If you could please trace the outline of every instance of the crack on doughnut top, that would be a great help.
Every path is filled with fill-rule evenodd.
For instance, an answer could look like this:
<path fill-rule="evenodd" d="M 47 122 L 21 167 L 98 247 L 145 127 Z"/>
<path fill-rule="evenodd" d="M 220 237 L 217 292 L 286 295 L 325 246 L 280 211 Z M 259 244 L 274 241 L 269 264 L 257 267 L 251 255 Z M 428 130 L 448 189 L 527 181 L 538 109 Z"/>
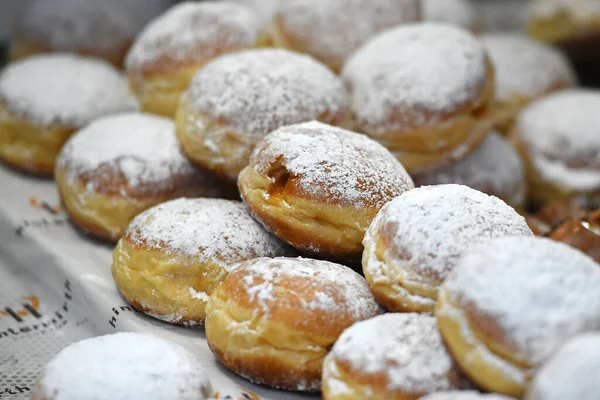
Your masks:
<path fill-rule="evenodd" d="M 342 120 L 347 110 L 347 94 L 340 79 L 324 66 L 310 57 L 284 50 L 274 49 L 252 50 L 220 57 L 207 65 L 196 74 L 186 95 L 193 112 L 205 114 L 234 127 L 248 136 L 248 142 L 255 142 L 273 130 L 286 125 L 319 119 L 323 122 L 333 123 Z M 193 123 L 203 123 L 194 117 Z"/>
<path fill-rule="evenodd" d="M 470 245 L 492 238 L 510 236 L 533 235 L 526 222 L 516 211 L 501 200 L 461 185 L 449 185 L 427 186 L 408 191 L 385 206 L 379 213 L 370 227 L 371 236 L 379 236 L 385 247 L 384 259 L 389 263 L 400 265 L 417 281 L 430 281 L 438 285 L 442 283 L 449 272 L 455 267 L 461 256 Z M 383 271 L 369 269 L 369 274 L 376 277 L 381 276 Z"/>
<path fill-rule="evenodd" d="M 81 127 L 102 116 L 124 111 L 134 111 L 137 107 L 137 103 L 128 90 L 126 79 L 114 68 L 104 61 L 63 53 L 55 53 L 34 56 L 7 66 L 0 75 L 0 99 L 12 113 L 36 125 L 65 125 L 75 127 Z"/>
<path fill-rule="evenodd" d="M 471 324 L 474 324 L 495 342 L 501 343 L 515 353 L 513 357 L 535 367 L 541 363 L 566 340 L 580 333 L 600 330 L 600 266 L 586 255 L 564 244 L 543 238 L 528 237 L 492 239 L 473 247 L 463 256 L 454 272 L 448 276 L 443 287 L 451 303 L 467 312 Z"/>
<path fill-rule="evenodd" d="M 449 392 L 443 392 L 431 394 L 427 396 L 421 398 L 421 400 L 515 400 L 514 398 L 494 393 L 486 393 L 486 394 L 474 391 L 453 391 Z"/>
<path fill-rule="evenodd" d="M 555 353 L 552 357 L 537 373 L 528 390 L 526 400 L 561 400 L 565 399 L 594 400 L 600 398 L 600 381 L 597 374 L 600 369 L 600 336 L 597 332 L 578 336 L 570 340 Z"/>
<path fill-rule="evenodd" d="M 600 186 L 600 111 L 600 92 L 582 89 L 572 89 L 560 92 L 533 103 L 521 113 L 517 121 L 516 130 L 531 156 L 532 162 L 537 171 L 548 180 L 558 182 L 566 187 L 571 188 L 598 190 Z"/>
<path fill-rule="evenodd" d="M 26 37 L 30 37 L 42 43 L 47 43 L 51 49 L 61 51 L 77 51 L 118 50 L 129 43 L 143 26 L 148 16 L 142 12 L 135 12 L 130 8 L 116 0 L 44 0 L 42 1 L 33 1 L 23 14 L 17 26 L 17 33 Z"/>
<path fill-rule="evenodd" d="M 169 119 L 149 114 L 127 113 L 98 119 L 77 133 L 67 142 L 57 161 L 58 167 L 64 170 L 69 182 L 85 181 L 88 191 L 107 190 L 107 182 L 123 179 L 128 188 L 136 188 L 145 192 L 158 193 L 171 189 L 174 177 L 182 177 L 210 180 L 207 174 L 193 166 L 183 154 L 175 134 L 174 123 Z"/>
<path fill-rule="evenodd" d="M 211 384 L 201 364 L 193 355 L 180 345 L 148 334 L 132 333 L 117 333 L 80 341 L 67 347 L 55 356 L 46 367 L 38 384 L 43 388 L 44 398 L 60 400 L 91 399 L 101 400 L 132 399 L 171 400 L 176 399 L 202 400 L 212 396 Z"/>
<path fill-rule="evenodd" d="M 600 15 L 600 3 L 596 0 L 533 0 L 531 6 L 531 14 L 535 17 L 537 16 L 547 18 L 555 17 L 565 12 L 579 20 L 587 20 L 592 16 L 596 16 Z"/>
<path fill-rule="evenodd" d="M 311 122 L 283 127 L 267 136 L 257 147 L 251 158 L 250 165 L 258 173 L 270 177 L 274 185 L 282 185 L 281 175 L 285 177 L 285 183 L 291 181 L 300 194 L 319 201 L 359 208 L 379 208 L 395 197 L 414 187 L 412 180 L 403 167 L 383 146 L 363 135 L 313 121 Z"/>
<path fill-rule="evenodd" d="M 383 311 L 370 292 L 366 282 L 362 276 L 345 266 L 325 261 L 300 258 L 263 258 L 250 261 L 240 265 L 235 274 L 243 277 L 241 283 L 250 303 L 255 307 L 255 312 L 267 317 L 284 310 L 300 307 L 303 311 L 314 312 L 324 312 L 329 324 L 335 325 L 342 321 L 367 319 L 379 314 Z M 303 320 L 296 323 L 302 324 Z"/>
<path fill-rule="evenodd" d="M 467 30 L 471 30 L 477 22 L 477 13 L 475 7 L 470 0 L 422 0 L 423 14 L 424 21 L 446 23 L 458 26 Z"/>
<path fill-rule="evenodd" d="M 352 108 L 359 123 L 368 126 L 369 133 L 379 135 L 412 127 L 438 123 L 450 114 L 478 99 L 488 78 L 486 55 L 480 42 L 469 33 L 453 26 L 433 23 L 405 25 L 385 32 L 372 39 L 359 49 L 348 61 L 344 68 L 342 75 L 352 94 Z"/>
<path fill-rule="evenodd" d="M 453 184 L 459 184 L 483 191 L 490 190 L 499 195 L 510 195 L 516 190 L 524 185 L 525 179 L 524 164 L 516 151 L 498 132 L 491 132 L 479 148 L 469 155 L 453 164 L 430 172 L 414 175 L 413 177 L 417 185 Z"/>
<path fill-rule="evenodd" d="M 496 88 L 496 99 L 500 101 L 506 101 L 518 96 L 532 97 L 542 95 L 550 90 L 555 90 L 565 86 L 573 86 L 577 85 L 577 79 L 574 71 L 566 56 L 557 49 L 528 38 L 522 34 L 508 33 L 497 33 L 495 34 L 487 34 L 481 37 L 482 42 L 487 51 L 495 68 Z"/>
<path fill-rule="evenodd" d="M 366 380 L 368 376 L 383 375 L 383 380 L 377 378 L 377 382 L 382 382 L 389 391 L 401 391 L 408 394 L 407 398 L 412 398 L 409 394 L 418 394 L 455 389 L 460 380 L 458 371 L 444 346 L 434 317 L 425 314 L 407 313 L 392 313 L 379 316 L 372 319 L 356 323 L 342 334 L 332 349 L 330 357 L 338 363 L 338 368 L 342 368 L 353 376 L 359 376 Z"/>
<path fill-rule="evenodd" d="M 125 235 L 127 241 L 135 246 L 149 248 L 176 255 L 181 254 L 192 257 L 200 263 L 213 263 L 228 269 L 237 263 L 259 257 L 272 257 L 291 254 L 290 250 L 281 242 L 262 228 L 260 224 L 251 217 L 244 204 L 240 202 L 218 199 L 179 199 L 164 203 L 148 210 L 136 217 L 129 226 Z"/>
<path fill-rule="evenodd" d="M 419 5 L 417 0 L 301 0 L 283 0 L 274 20 L 280 25 L 285 37 L 289 37 L 291 42 L 299 46 L 302 51 L 313 55 L 317 58 L 326 62 L 341 66 L 346 59 L 361 45 L 375 34 L 403 23 L 416 21 L 419 17 Z"/>
<path fill-rule="evenodd" d="M 134 72 L 149 67 L 164 57 L 174 61 L 199 62 L 211 59 L 223 53 L 252 46 L 256 43 L 259 29 L 259 24 L 257 19 L 250 9 L 236 3 L 224 1 L 188 2 L 173 7 L 168 11 L 151 22 L 146 27 L 137 38 L 128 55 L 126 61 L 127 71 Z"/>

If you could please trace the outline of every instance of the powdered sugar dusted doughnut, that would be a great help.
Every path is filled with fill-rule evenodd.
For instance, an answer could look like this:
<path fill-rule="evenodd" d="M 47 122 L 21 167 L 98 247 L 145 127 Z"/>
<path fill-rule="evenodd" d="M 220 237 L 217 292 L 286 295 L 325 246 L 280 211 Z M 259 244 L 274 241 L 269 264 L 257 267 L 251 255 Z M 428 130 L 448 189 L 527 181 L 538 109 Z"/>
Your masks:
<path fill-rule="evenodd" d="M 128 90 L 126 80 L 116 69 L 101 60 L 60 53 L 55 54 L 33 56 L 25 60 L 10 64 L 0 75 L 0 156 L 10 164 L 31 172 L 43 174 L 51 174 L 60 149 L 69 136 L 77 129 L 100 117 L 124 111 L 132 111 L 138 106 Z"/>
<path fill-rule="evenodd" d="M 527 176 L 530 187 L 531 200 L 537 204 L 544 204 L 562 197 L 573 195 L 582 195 L 592 197 L 600 193 L 600 115 L 597 111 L 600 106 L 600 92 L 590 90 L 574 89 L 557 93 L 533 103 L 522 112 L 518 119 L 512 134 L 515 142 L 526 162 Z"/>
<path fill-rule="evenodd" d="M 364 239 L 363 270 L 371 290 L 378 301 L 391 311 L 405 311 L 432 312 L 438 296 L 438 289 L 447 276 L 456 266 L 461 256 L 472 244 L 492 238 L 512 236 L 533 235 L 527 224 L 516 211 L 499 199 L 460 185 L 453 184 L 418 188 L 405 193 L 386 205 L 379 213 L 367 231 Z"/>
<path fill-rule="evenodd" d="M 137 216 L 131 223 L 114 251 L 112 273 L 118 288 L 131 305 L 150 315 L 168 322 L 187 325 L 195 325 L 204 322 L 206 301 L 236 264 L 258 257 L 270 257 L 290 255 L 291 251 L 278 240 L 265 231 L 260 224 L 253 219 L 242 202 L 214 199 L 178 199 L 154 207 Z"/>
<path fill-rule="evenodd" d="M 381 313 L 381 309 L 370 293 L 364 279 L 349 268 L 324 261 L 296 258 L 262 258 L 243 263 L 232 272 L 210 298 L 206 310 L 206 334 L 209 345 L 219 360 L 231 370 L 253 381 L 284 389 L 303 391 L 320 391 L 321 375 L 323 359 L 342 331 L 356 322 L 373 317 Z"/>
<path fill-rule="evenodd" d="M 422 400 L 514 400 L 514 398 L 509 397 L 502 395 L 493 393 L 487 394 L 482 393 L 474 391 L 452 391 L 450 392 L 441 392 L 428 395 L 422 398 Z"/>
<path fill-rule="evenodd" d="M 325 400 L 377 399 L 398 400 L 415 399 L 432 392 L 461 388 L 463 384 L 460 372 L 447 352 L 438 331 L 435 318 L 426 314 L 402 313 L 393 313 L 376 317 L 356 324 L 344 331 L 325 360 L 323 370 L 323 396 Z"/>
<path fill-rule="evenodd" d="M 80 341 L 69 346 L 57 354 L 45 367 L 33 392 L 32 400 L 62 400 L 85 399 L 109 400 L 122 399 L 170 400 L 201 400 L 210 398 L 213 394 L 209 380 L 200 362 L 189 352 L 179 345 L 151 335 L 136 333 L 118 333 Z"/>
<path fill-rule="evenodd" d="M 477 31 L 481 28 L 478 19 L 478 14 L 476 8 L 471 0 L 422 0 L 423 14 L 424 21 L 434 22 L 447 23 L 469 30 Z"/>
<path fill-rule="evenodd" d="M 252 213 L 270 230 L 278 236 L 300 250 L 328 258 L 347 260 L 358 260 L 363 249 L 361 243 L 365 230 L 381 207 L 393 198 L 414 187 L 411 179 L 399 162 L 382 146 L 365 136 L 317 122 L 311 122 L 302 124 L 286 126 L 270 134 L 258 144 L 248 166 L 240 174 L 239 185 L 242 196 Z"/>
<path fill-rule="evenodd" d="M 597 373 L 600 368 L 600 333 L 591 333 L 578 336 L 570 340 L 555 353 L 552 358 L 540 368 L 529 387 L 525 396 L 526 400 L 555 400 L 566 399 L 593 400 L 600 397 L 600 384 Z"/>
<path fill-rule="evenodd" d="M 156 0 L 147 2 L 141 11 L 130 7 L 131 0 L 122 1 L 114 0 L 93 1 L 87 0 L 45 0 L 31 2 L 17 23 L 11 47 L 11 55 L 13 59 L 20 59 L 36 53 L 59 51 L 77 53 L 104 58 L 117 66 L 121 65 L 128 48 L 136 35 L 148 20 L 150 12 L 158 13 L 167 4 L 159 4 Z"/>
<path fill-rule="evenodd" d="M 528 237 L 497 238 L 472 248 L 464 254 L 457 267 L 447 278 L 440 291 L 436 312 L 440 329 L 446 344 L 465 373 L 483 389 L 521 398 L 524 390 L 534 371 L 568 339 L 583 332 L 599 331 L 600 327 L 600 294 L 597 289 L 600 284 L 600 268 L 592 259 L 567 245 L 544 238 Z"/>
<path fill-rule="evenodd" d="M 496 87 L 496 99 L 492 109 L 492 115 L 499 129 L 506 132 L 510 129 L 520 111 L 531 101 L 545 96 L 553 92 L 577 85 L 577 79 L 574 70 L 566 56 L 557 49 L 528 38 L 522 34 L 510 33 L 497 33 L 482 36 L 481 40 L 487 50 L 495 69 Z"/>
<path fill-rule="evenodd" d="M 536 0 L 531 2 L 529 16 L 528 33 L 532 36 L 541 40 L 562 44 L 568 44 L 580 42 L 590 41 L 590 45 L 595 46 L 597 43 L 597 36 L 599 31 L 600 21 L 600 4 L 595 0 Z"/>
<path fill-rule="evenodd" d="M 154 205 L 174 198 L 183 197 L 212 196 L 219 193 L 216 181 L 205 172 L 194 167 L 181 152 L 175 133 L 173 122 L 165 118 L 146 114 L 128 113 L 99 119 L 76 134 L 64 147 L 59 157 L 55 174 L 60 194 L 66 209 L 76 223 L 89 232 L 104 239 L 116 241 L 123 233 L 127 225 L 137 214 Z"/>
<path fill-rule="evenodd" d="M 335 125 L 342 124 L 347 116 L 347 95 L 341 81 L 324 66 L 309 57 L 284 50 L 269 49 L 248 51 L 221 57 L 207 65 L 195 76 L 180 105 L 177 117 L 177 132 L 187 153 L 195 162 L 232 180 L 236 180 L 240 171 L 247 165 L 250 154 L 257 142 L 270 132 L 282 126 L 316 120 Z"/>
<path fill-rule="evenodd" d="M 443 184 L 461 184 L 491 195 L 499 197 L 514 207 L 523 207 L 525 202 L 526 186 L 524 164 L 516 151 L 498 132 L 491 132 L 480 146 L 471 154 L 449 166 L 425 173 L 412 175 L 416 186 Z"/>
<path fill-rule="evenodd" d="M 127 56 L 126 67 L 133 89 L 141 101 L 143 110 L 167 116 L 174 117 L 181 94 L 186 90 L 195 72 L 205 64 L 220 55 L 250 48 L 256 45 L 259 27 L 258 19 L 251 10 L 239 4 L 227 1 L 215 1 L 193 2 L 189 1 L 179 4 L 151 22 L 139 35 Z"/>
<path fill-rule="evenodd" d="M 346 59 L 360 46 L 377 33 L 404 23 L 417 21 L 420 16 L 420 5 L 418 0 L 381 0 L 377 1 L 363 0 L 287 0 L 280 2 L 279 8 L 274 17 L 271 33 L 271 39 L 276 46 L 288 48 L 295 51 L 310 54 L 327 65 L 335 71 L 340 71 Z"/>
<path fill-rule="evenodd" d="M 483 140 L 490 126 L 479 117 L 487 108 L 493 97 L 492 70 L 483 48 L 477 39 L 465 31 L 448 25 L 426 23 L 399 27 L 378 35 L 359 49 L 346 63 L 342 75 L 351 93 L 351 105 L 356 129 L 377 139 L 397 155 L 410 172 L 436 167 L 466 155 Z"/>

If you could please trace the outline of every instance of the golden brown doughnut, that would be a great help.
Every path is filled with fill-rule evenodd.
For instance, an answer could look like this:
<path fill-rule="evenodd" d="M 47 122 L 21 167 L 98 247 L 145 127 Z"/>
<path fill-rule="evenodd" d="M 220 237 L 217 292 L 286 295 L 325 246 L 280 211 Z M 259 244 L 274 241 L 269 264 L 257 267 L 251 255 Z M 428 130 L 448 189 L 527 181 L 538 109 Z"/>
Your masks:
<path fill-rule="evenodd" d="M 464 388 L 465 383 L 458 368 L 445 348 L 437 328 L 435 317 L 429 315 L 412 313 L 390 313 L 357 323 L 344 331 L 325 360 L 323 368 L 323 400 L 412 400 L 437 391 Z"/>
<path fill-rule="evenodd" d="M 419 174 L 411 174 L 416 186 L 443 184 L 461 184 L 500 198 L 515 208 L 520 209 L 524 207 L 526 198 L 526 186 L 524 165 L 519 155 L 506 139 L 493 130 L 475 151 L 464 158 L 450 165 L 431 171 Z"/>
<path fill-rule="evenodd" d="M 521 398 L 526 387 L 536 370 L 567 340 L 581 333 L 600 330 L 600 267 L 591 258 L 564 244 L 540 237 L 513 237 L 495 239 L 470 248 L 459 261 L 457 267 L 447 278 L 440 290 L 436 313 L 441 334 L 454 358 L 471 380 L 483 389 Z"/>
<path fill-rule="evenodd" d="M 594 400 L 600 398 L 600 380 L 598 380 L 598 372 L 600 368 L 600 333 L 590 333 L 578 336 L 570 340 L 564 345 L 536 372 L 535 377 L 529 386 L 524 397 L 525 400 L 561 400 L 565 399 Z"/>
<path fill-rule="evenodd" d="M 115 242 L 121 237 L 130 221 L 139 213 L 157 204 L 180 197 L 210 197 L 220 194 L 219 183 L 207 173 L 194 167 L 183 155 L 176 137 L 173 122 L 165 118 L 148 114 L 128 113 L 99 119 L 80 131 L 67 142 L 57 161 L 55 176 L 60 196 L 67 212 L 75 223 L 84 230 L 99 238 Z"/>
<path fill-rule="evenodd" d="M 572 89 L 559 92 L 530 104 L 519 116 L 511 134 L 511 139 L 521 154 L 525 162 L 530 202 L 535 206 L 542 206 L 565 197 L 583 196 L 591 199 L 600 197 L 600 112 L 600 92 L 592 90 Z"/>
<path fill-rule="evenodd" d="M 10 64 L 0 74 L 0 158 L 8 164 L 26 172 L 42 175 L 52 175 L 56 158 L 63 145 L 73 132 L 100 117 L 124 111 L 132 111 L 138 107 L 135 100 L 128 91 L 126 81 L 122 75 L 110 65 L 101 60 L 60 53 L 35 56 Z"/>
<path fill-rule="evenodd" d="M 112 273 L 118 288 L 130 304 L 147 314 L 165 321 L 188 326 L 202 324 L 205 317 L 205 307 L 209 297 L 225 278 L 235 264 L 259 257 L 270 257 L 290 255 L 291 251 L 277 239 L 268 233 L 251 217 L 242 202 L 216 199 L 177 199 L 154 207 L 137 216 L 129 225 L 123 237 L 118 243 L 113 255 Z"/>
<path fill-rule="evenodd" d="M 171 2 L 164 0 L 44 0 L 42 1 L 31 1 L 16 24 L 10 44 L 10 58 L 14 61 L 36 54 L 60 51 L 102 58 L 120 68 L 127 51 L 137 33 L 141 30 L 148 20 L 168 7 Z"/>
<path fill-rule="evenodd" d="M 267 37 L 272 45 L 311 55 L 336 72 L 341 70 L 347 58 L 366 41 L 378 33 L 404 23 L 417 21 L 420 16 L 420 0 L 326 0 L 285 0 L 280 2 L 267 33 Z"/>
<path fill-rule="evenodd" d="M 238 183 L 242 197 L 253 215 L 271 231 L 291 245 L 307 253 L 330 259 L 358 261 L 363 249 L 361 242 L 365 231 L 381 207 L 393 198 L 414 187 L 412 181 L 400 163 L 382 146 L 365 136 L 317 122 L 310 122 L 281 128 L 267 136 L 258 144 L 249 164 L 240 175 Z"/>
<path fill-rule="evenodd" d="M 220 55 L 238 51 L 256 46 L 259 23 L 252 11 L 241 5 L 227 1 L 212 1 L 194 2 L 188 1 L 175 6 L 149 23 L 136 39 L 126 58 L 126 68 L 131 87 L 140 101 L 142 110 L 148 112 L 174 118 L 181 95 L 187 88 L 196 71 L 213 59 Z"/>
<path fill-rule="evenodd" d="M 203 367 L 195 355 L 176 343 L 151 335 L 139 333 L 117 333 L 84 340 L 71 344 L 61 351 L 44 367 L 32 393 L 32 400 L 66 400 L 81 399 L 111 400 L 122 399 L 167 400 L 203 400 L 213 398 L 213 393 L 209 379 Z"/>
<path fill-rule="evenodd" d="M 346 63 L 342 75 L 350 91 L 354 129 L 373 137 L 394 153 L 410 173 L 421 172 L 446 165 L 465 156 L 474 150 L 484 139 L 491 127 L 491 123 L 483 118 L 494 98 L 494 78 L 493 69 L 480 42 L 467 32 L 449 25 L 429 23 L 400 26 L 376 36 L 360 48 Z"/>
<path fill-rule="evenodd" d="M 334 125 L 343 125 L 348 116 L 348 103 L 347 94 L 340 79 L 324 66 L 309 57 L 278 49 L 252 50 L 220 57 L 209 64 L 196 74 L 189 88 L 183 97 L 177 115 L 177 133 L 188 156 L 196 163 L 232 181 L 237 181 L 239 172 L 247 165 L 252 151 L 259 140 L 272 131 L 282 126 L 315 120 Z"/>
<path fill-rule="evenodd" d="M 395 312 L 433 312 L 439 288 L 448 274 L 455 268 L 461 256 L 472 244 L 498 237 L 533 235 L 525 221 L 516 211 L 499 199 L 460 185 L 453 184 L 422 187 L 407 192 L 390 202 L 381 210 L 368 229 L 363 242 L 365 249 L 362 262 L 364 275 L 374 296 L 387 310 Z"/>
<path fill-rule="evenodd" d="M 508 133 L 522 109 L 526 107 L 530 102 L 548 95 L 554 92 L 577 85 L 577 77 L 570 62 L 562 52 L 550 46 L 528 38 L 520 34 L 510 33 L 496 33 L 483 35 L 481 40 L 489 55 L 494 66 L 496 82 L 496 97 L 490 111 L 490 115 L 499 130 L 504 134 Z"/>
<path fill-rule="evenodd" d="M 303 391 L 319 391 L 321 387 L 321 378 L 323 359 L 344 329 L 359 321 L 377 316 L 382 311 L 370 293 L 364 279 L 349 268 L 329 262 L 298 258 L 259 258 L 241 264 L 234 269 L 210 298 L 206 308 L 206 335 L 209 346 L 221 363 L 234 372 L 254 382 L 288 390 Z"/>

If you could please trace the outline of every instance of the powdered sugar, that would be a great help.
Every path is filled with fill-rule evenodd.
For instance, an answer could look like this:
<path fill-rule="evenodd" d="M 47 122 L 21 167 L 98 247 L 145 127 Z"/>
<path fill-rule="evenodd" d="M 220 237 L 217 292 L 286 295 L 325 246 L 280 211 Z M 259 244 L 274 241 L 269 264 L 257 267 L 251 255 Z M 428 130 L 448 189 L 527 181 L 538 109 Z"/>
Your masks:
<path fill-rule="evenodd" d="M 528 98 L 538 96 L 565 86 L 575 86 L 577 82 L 576 75 L 567 57 L 557 49 L 528 38 L 522 34 L 505 33 L 501 34 L 489 34 L 482 36 L 481 40 L 487 50 L 495 69 L 496 85 L 496 97 L 499 102 L 522 96 Z"/>
<path fill-rule="evenodd" d="M 399 390 L 414 395 L 457 388 L 457 382 L 449 380 L 453 374 L 456 379 L 458 373 L 450 356 L 444 346 L 438 330 L 435 318 L 424 314 L 402 313 L 393 313 L 379 316 L 369 320 L 356 323 L 342 334 L 332 349 L 331 356 L 333 360 L 349 363 L 351 370 L 366 375 L 385 374 L 387 379 L 387 387 L 390 391 Z"/>
<path fill-rule="evenodd" d="M 416 21 L 419 17 L 419 5 L 417 0 L 326 0 L 286 0 L 281 2 L 279 10 L 275 17 L 287 37 L 291 37 L 291 42 L 300 45 L 301 51 L 306 52 L 325 62 L 338 68 L 342 66 L 344 62 L 356 49 L 375 34 L 403 23 Z"/>
<path fill-rule="evenodd" d="M 92 51 L 100 49 L 106 51 L 117 51 L 129 44 L 146 20 L 137 16 L 144 13 L 136 13 L 116 0 L 91 1 L 87 0 L 44 0 L 42 1 L 33 1 L 25 11 L 18 25 L 18 33 L 42 43 L 47 43 L 51 49 L 59 51 Z"/>
<path fill-rule="evenodd" d="M 564 187 L 582 190 L 597 190 L 600 186 L 600 112 L 600 93 L 591 90 L 573 89 L 560 92 L 532 104 L 521 113 L 517 121 L 516 129 L 521 140 L 530 154 L 534 168 L 547 180 L 558 183 Z"/>
<path fill-rule="evenodd" d="M 528 400 L 560 400 L 564 399 L 593 400 L 600 398 L 600 380 L 598 380 L 598 372 L 600 368 L 600 333 L 581 335 L 567 342 L 537 373 L 525 397 Z"/>
<path fill-rule="evenodd" d="M 200 263 L 213 263 L 228 269 L 237 263 L 259 257 L 272 257 L 291 253 L 281 242 L 264 230 L 261 225 L 252 218 L 243 203 L 234 201 L 215 199 L 178 199 L 157 206 L 142 213 L 133 220 L 126 233 L 127 240 L 134 244 L 158 249 L 169 254 L 181 254 L 193 257 Z"/>
<path fill-rule="evenodd" d="M 416 186 L 453 183 L 465 185 L 477 190 L 487 192 L 503 198 L 515 204 L 521 204 L 525 199 L 525 174 L 523 162 L 513 147 L 497 132 L 491 132 L 479 148 L 469 155 L 453 164 L 427 173 L 413 175 Z"/>
<path fill-rule="evenodd" d="M 270 316 L 270 310 L 277 305 L 283 308 L 280 292 L 285 288 L 290 289 L 288 281 L 292 279 L 301 279 L 300 286 L 307 288 L 298 293 L 299 303 L 305 310 L 316 310 L 338 315 L 351 315 L 353 319 L 358 320 L 372 317 L 380 313 L 381 309 L 371 294 L 364 278 L 352 270 L 344 266 L 325 261 L 299 258 L 281 258 L 269 259 L 263 258 L 244 263 L 238 268 L 245 271 L 246 277 L 243 282 L 245 289 L 250 296 L 250 301 L 257 303 L 259 307 L 256 311 L 266 316 Z"/>
<path fill-rule="evenodd" d="M 423 13 L 423 17 L 425 21 L 449 23 L 450 24 L 455 25 L 467 30 L 471 30 L 475 26 L 477 19 L 477 13 L 475 7 L 471 2 L 471 0 L 422 0 Z"/>
<path fill-rule="evenodd" d="M 474 391 L 454 391 L 450 392 L 445 392 L 435 393 L 421 398 L 421 400 L 513 400 L 515 399 L 506 396 L 494 393 L 490 393 L 486 394 Z"/>
<path fill-rule="evenodd" d="M 471 248 L 458 263 L 458 267 L 447 278 L 443 289 L 448 295 L 451 302 L 462 308 L 467 307 L 486 321 L 492 321 L 495 330 L 502 339 L 504 346 L 508 346 L 516 353 L 515 358 L 522 359 L 531 366 L 538 366 L 567 339 L 581 332 L 600 330 L 600 294 L 597 289 L 600 284 L 600 268 L 592 259 L 567 245 L 544 238 L 521 237 L 517 238 L 498 238 Z"/>
<path fill-rule="evenodd" d="M 114 68 L 101 60 L 80 57 L 75 55 L 57 53 L 45 55 L 34 56 L 10 65 L 0 74 L 0 99 L 11 112 L 38 125 L 47 125 L 56 124 L 80 127 L 99 117 L 123 111 L 131 111 L 137 108 L 137 103 L 128 91 L 126 79 Z"/>
<path fill-rule="evenodd" d="M 352 91 L 352 107 L 359 124 L 370 134 L 375 136 L 417 125 L 424 125 L 438 122 L 442 114 L 452 112 L 478 97 L 487 79 L 486 56 L 482 46 L 476 38 L 461 29 L 441 24 L 425 23 L 416 25 L 408 25 L 388 31 L 377 36 L 360 48 L 348 61 L 343 71 L 343 77 Z"/>
<path fill-rule="evenodd" d="M 77 179 L 83 174 L 96 172 L 101 167 L 122 173 L 129 186 L 152 185 L 153 190 L 160 191 L 169 185 L 169 180 L 174 176 L 201 176 L 201 172 L 194 167 L 183 154 L 178 143 L 173 122 L 165 118 L 148 114 L 129 113 L 116 115 L 99 119 L 80 131 L 67 142 L 58 159 L 58 166 L 66 170 L 69 179 Z M 94 191 L 101 180 L 90 179 L 88 190 Z"/>
<path fill-rule="evenodd" d="M 126 59 L 127 70 L 131 73 L 135 73 L 162 57 L 166 57 L 172 60 L 190 62 L 205 62 L 223 53 L 242 49 L 253 46 L 257 40 L 259 25 L 257 18 L 252 11 L 241 5 L 231 2 L 203 1 L 205 2 L 185 2 L 174 7 L 164 14 L 153 21 L 139 34 Z"/>
<path fill-rule="evenodd" d="M 118 333 L 81 341 L 71 345 L 59 353 L 46 367 L 39 383 L 43 388 L 42 397 L 58 400 L 77 400 L 93 398 L 97 400 L 136 399 L 169 400 L 178 399 L 200 400 L 209 398 L 213 395 L 210 382 L 199 361 L 190 353 L 179 345 L 154 336 L 136 333 Z"/>
<path fill-rule="evenodd" d="M 331 122 L 337 117 L 341 120 L 347 109 L 347 95 L 340 80 L 324 66 L 309 57 L 284 50 L 269 49 L 248 51 L 221 57 L 207 65 L 194 78 L 186 96 L 190 102 L 190 107 L 193 111 L 206 114 L 220 120 L 247 134 L 246 141 L 253 143 L 280 126 L 322 118 L 326 122 Z M 220 132 L 207 132 L 208 135 L 218 135 Z M 199 123 L 196 118 L 190 123 Z"/>
<path fill-rule="evenodd" d="M 316 198 L 331 203 L 340 203 L 347 206 L 379 208 L 395 197 L 414 187 L 411 179 L 400 163 L 383 147 L 366 136 L 313 121 L 313 122 L 283 127 L 269 135 L 258 145 L 249 163 L 259 174 L 268 175 L 273 168 L 283 166 L 290 175 L 296 187 Z"/>
<path fill-rule="evenodd" d="M 386 205 L 377 216 L 369 229 L 371 238 L 375 233 L 386 238 L 388 248 L 384 254 L 384 259 L 402 266 L 414 279 L 441 284 L 447 275 L 455 266 L 466 249 L 473 244 L 490 238 L 510 236 L 533 235 L 524 219 L 516 211 L 499 199 L 460 185 L 439 185 L 418 188 L 407 192 Z M 385 272 L 368 267 L 370 276 L 378 277 Z"/>

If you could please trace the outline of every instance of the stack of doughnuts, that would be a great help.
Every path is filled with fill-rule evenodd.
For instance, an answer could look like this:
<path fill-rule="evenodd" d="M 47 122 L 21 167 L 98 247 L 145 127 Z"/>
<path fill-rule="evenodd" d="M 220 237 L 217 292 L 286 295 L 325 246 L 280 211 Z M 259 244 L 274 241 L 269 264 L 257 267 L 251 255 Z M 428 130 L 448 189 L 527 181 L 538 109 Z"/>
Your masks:
<path fill-rule="evenodd" d="M 111 270 L 117 290 L 137 312 L 182 329 L 205 329 L 205 342 L 224 369 L 257 384 L 295 392 L 321 392 L 325 400 L 510 400 L 599 399 L 600 391 L 595 379 L 600 328 L 600 267 L 600 185 L 600 92 L 580 88 L 570 63 L 557 49 L 516 34 L 480 34 L 486 23 L 469 0 L 246 0 L 182 2 L 156 17 L 170 0 L 38 0 L 26 13 L 13 38 L 13 57 L 57 50 L 70 52 L 29 56 L 0 72 L 0 160 L 23 171 L 54 176 L 63 207 L 77 229 L 115 245 Z M 33 395 L 34 400 L 86 399 L 103 392 L 103 399 L 194 400 L 223 397 L 211 385 L 194 356 L 168 342 L 143 335 L 119 334 L 76 343 L 58 354 L 42 372 Z M 581 10 L 596 11 L 589 0 L 554 0 L 557 19 L 592 21 L 582 32 L 593 32 L 593 12 L 584 19 Z M 126 53 L 124 76 L 111 63 L 120 67 Z"/>

